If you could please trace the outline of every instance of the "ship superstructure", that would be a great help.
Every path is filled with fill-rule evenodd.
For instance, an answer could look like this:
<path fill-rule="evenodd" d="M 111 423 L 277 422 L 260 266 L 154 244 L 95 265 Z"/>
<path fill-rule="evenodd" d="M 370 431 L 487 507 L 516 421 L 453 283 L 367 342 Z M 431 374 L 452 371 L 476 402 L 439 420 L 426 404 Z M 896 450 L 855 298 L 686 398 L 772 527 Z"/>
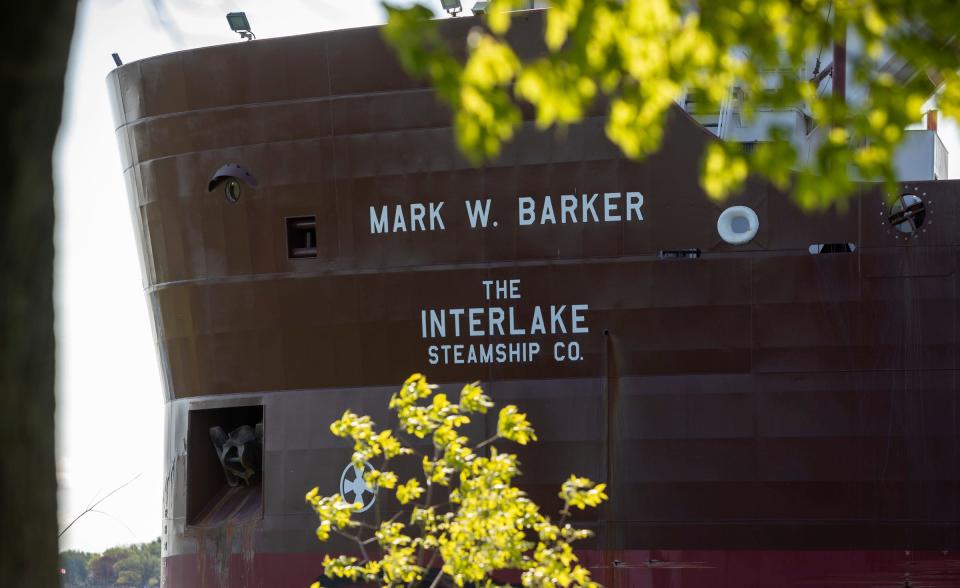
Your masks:
<path fill-rule="evenodd" d="M 801 102 L 785 108 L 771 106 L 757 108 L 747 117 L 740 108 L 747 89 L 735 84 L 728 89 L 718 108 L 709 106 L 702 96 L 687 92 L 678 101 L 679 105 L 719 139 L 741 144 L 747 152 L 757 144 L 770 140 L 774 128 L 795 147 L 802 164 L 808 164 L 815 155 L 817 149 L 826 139 L 829 128 L 816 125 L 808 105 Z M 854 31 L 848 30 L 842 41 L 810 53 L 802 69 L 787 65 L 763 71 L 763 91 L 772 92 L 788 81 L 806 80 L 817 88 L 817 94 L 833 94 L 838 100 L 854 105 L 865 104 L 869 90 L 855 79 L 852 62 L 864 58 L 865 48 Z M 944 180 L 948 178 L 948 152 L 938 134 L 938 114 L 935 97 L 937 86 L 928 80 L 930 96 L 922 121 L 906 129 L 904 139 L 894 155 L 895 174 L 900 181 Z M 875 75 L 888 75 L 899 84 L 904 84 L 915 78 L 923 75 L 897 55 L 885 50 L 876 58 L 871 60 L 875 65 Z M 749 59 L 749 54 L 744 50 L 740 58 Z"/>

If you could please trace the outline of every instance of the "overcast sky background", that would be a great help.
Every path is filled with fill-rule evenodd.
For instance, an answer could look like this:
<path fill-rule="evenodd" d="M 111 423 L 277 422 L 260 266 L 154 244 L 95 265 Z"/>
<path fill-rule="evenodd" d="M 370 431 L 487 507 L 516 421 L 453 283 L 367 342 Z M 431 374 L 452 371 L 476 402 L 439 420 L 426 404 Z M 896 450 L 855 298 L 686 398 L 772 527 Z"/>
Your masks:
<path fill-rule="evenodd" d="M 117 51 L 125 63 L 171 51 L 240 41 L 227 25 L 225 13 L 244 10 L 258 39 L 383 23 L 386 19 L 378 1 L 371 0 L 249 0 L 239 3 L 210 0 L 162 0 L 169 27 L 162 26 L 150 0 L 82 0 L 68 70 L 63 122 L 55 155 L 57 196 L 56 279 L 58 405 L 57 409 L 58 471 L 61 528 L 99 497 L 139 475 L 137 479 L 75 525 L 61 538 L 61 548 L 98 552 L 115 545 L 152 540 L 160 535 L 163 484 L 162 461 L 163 415 L 161 385 L 133 231 L 104 77 L 114 68 L 110 54 Z M 951 155 L 950 177 L 960 175 L 960 145 L 955 124 L 941 124 L 941 135 Z M 439 13 L 439 0 L 428 1 Z"/>

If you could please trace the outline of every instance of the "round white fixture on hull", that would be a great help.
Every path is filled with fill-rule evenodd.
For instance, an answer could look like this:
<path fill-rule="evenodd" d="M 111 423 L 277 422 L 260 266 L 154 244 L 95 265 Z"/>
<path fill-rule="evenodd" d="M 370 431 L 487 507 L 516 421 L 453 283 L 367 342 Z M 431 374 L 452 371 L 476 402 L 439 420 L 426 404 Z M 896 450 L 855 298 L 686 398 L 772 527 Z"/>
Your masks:
<path fill-rule="evenodd" d="M 746 206 L 732 206 L 723 211 L 717 220 L 717 229 L 720 236 L 725 242 L 735 245 L 741 245 L 749 242 L 755 237 L 759 229 L 759 218 L 754 210 Z"/>

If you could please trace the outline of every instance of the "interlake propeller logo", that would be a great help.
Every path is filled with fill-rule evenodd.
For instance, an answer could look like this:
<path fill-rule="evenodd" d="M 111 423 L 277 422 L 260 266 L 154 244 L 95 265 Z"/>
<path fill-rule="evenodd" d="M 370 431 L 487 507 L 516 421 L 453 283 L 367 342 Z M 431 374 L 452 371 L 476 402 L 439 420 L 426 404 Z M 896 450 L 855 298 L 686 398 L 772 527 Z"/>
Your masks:
<path fill-rule="evenodd" d="M 377 492 L 377 487 L 371 487 L 364 481 L 364 474 L 374 470 L 373 466 L 365 461 L 362 467 L 358 467 L 351 463 L 347 464 L 342 473 L 340 480 L 340 493 L 343 499 L 354 503 L 358 503 L 362 505 L 358 512 L 363 512 L 369 509 L 375 503 Z"/>

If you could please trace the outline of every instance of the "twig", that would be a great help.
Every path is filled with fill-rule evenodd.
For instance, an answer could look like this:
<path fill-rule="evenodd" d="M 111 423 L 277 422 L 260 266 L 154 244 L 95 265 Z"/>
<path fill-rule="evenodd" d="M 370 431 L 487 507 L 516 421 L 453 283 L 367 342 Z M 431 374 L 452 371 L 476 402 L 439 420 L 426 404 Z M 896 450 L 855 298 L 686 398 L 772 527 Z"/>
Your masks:
<path fill-rule="evenodd" d="M 424 509 L 429 509 L 431 506 L 433 490 L 433 483 L 429 476 L 425 476 L 425 482 L 427 486 L 427 490 L 423 506 Z M 418 549 L 416 560 L 418 564 L 421 562 L 424 551 L 422 543 Z M 439 458 L 439 448 L 435 447 L 434 450 L 433 460 L 434 464 Z"/>
<path fill-rule="evenodd" d="M 125 523 L 122 520 L 115 516 L 103 511 L 94 509 L 89 512 L 93 513 L 100 514 L 112 519 L 116 522 L 122 525 L 131 535 L 135 537 L 136 535 L 132 529 Z"/>
<path fill-rule="evenodd" d="M 137 480 L 142 474 L 137 474 L 133 478 L 114 489 L 98 500 L 90 505 L 78 515 L 63 529 L 58 533 L 58 539 L 64 535 L 74 524 L 87 514 L 91 512 L 97 512 L 100 514 L 107 514 L 103 512 L 95 510 L 97 506 L 103 502 L 108 498 L 120 490 Z"/>
<path fill-rule="evenodd" d="M 439 553 L 439 549 L 434 549 L 429 561 L 427 563 L 425 567 L 425 569 L 429 569 L 431 567 L 435 560 L 438 553 Z"/>
<path fill-rule="evenodd" d="M 363 543 L 363 542 L 358 539 L 355 539 L 360 549 L 365 563 L 369 562 L 370 560 L 369 556 Z"/>
<path fill-rule="evenodd" d="M 346 538 L 354 541 L 358 546 L 360 550 L 363 557 L 363 563 L 370 561 L 369 556 L 365 548 L 365 542 L 357 535 L 345 532 L 339 529 L 333 528 L 332 531 Z"/>
<path fill-rule="evenodd" d="M 427 488 L 427 494 L 425 500 L 425 508 L 429 508 L 432 500 L 433 486 L 433 481 L 429 478 L 426 478 Z M 438 461 L 440 452 L 439 448 L 435 447 L 434 451 L 433 460 L 434 464 Z"/>
<path fill-rule="evenodd" d="M 382 523 L 381 504 L 377 499 L 377 495 L 374 496 L 375 518 L 377 528 L 379 528 Z M 382 472 L 386 470 L 386 466 L 388 461 L 384 455 L 382 460 L 381 467 L 379 471 Z M 377 493 L 380 489 L 378 484 Z"/>
<path fill-rule="evenodd" d="M 478 450 L 491 443 L 499 439 L 499 435 L 494 435 L 494 436 L 478 444 L 475 448 L 475 450 Z"/>
<path fill-rule="evenodd" d="M 438 570 L 438 574 L 437 575 L 434 579 L 430 586 L 430 588 L 436 588 L 441 578 L 443 577 L 444 573 L 441 568 L 441 570 Z"/>

